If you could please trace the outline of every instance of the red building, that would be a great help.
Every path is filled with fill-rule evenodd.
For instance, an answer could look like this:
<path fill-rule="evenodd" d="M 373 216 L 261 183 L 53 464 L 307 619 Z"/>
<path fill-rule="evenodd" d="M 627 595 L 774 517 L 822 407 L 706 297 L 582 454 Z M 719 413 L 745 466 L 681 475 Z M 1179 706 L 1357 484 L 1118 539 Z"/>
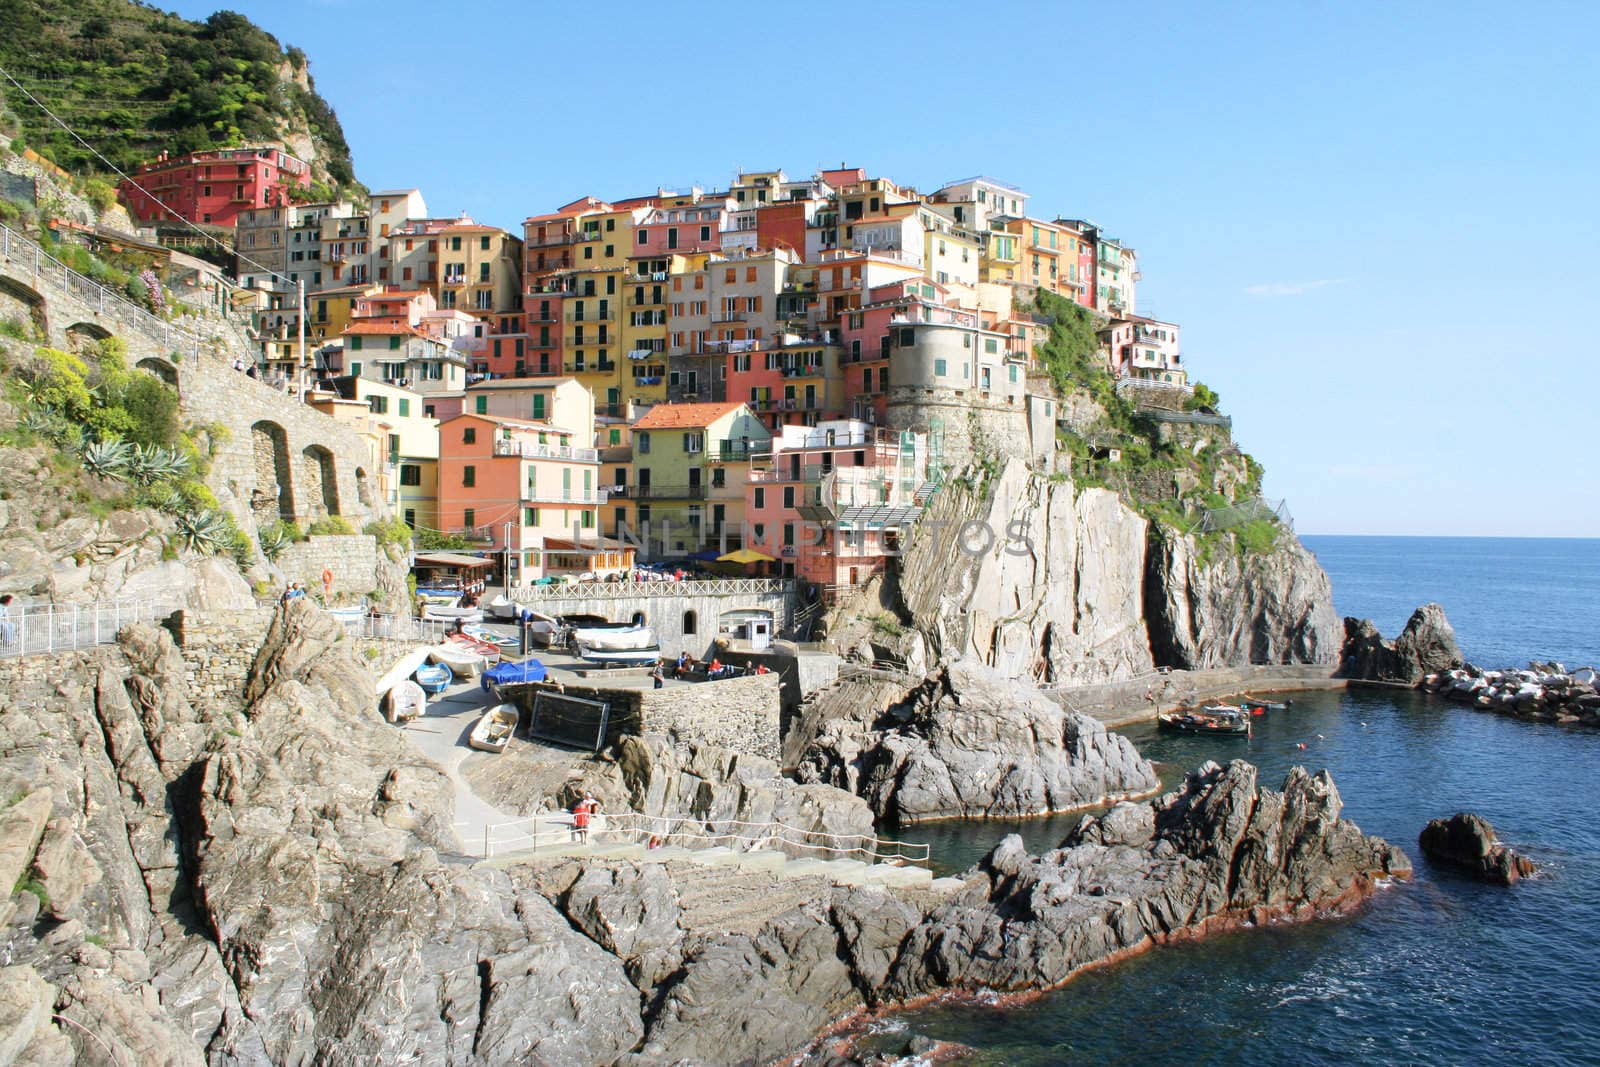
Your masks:
<path fill-rule="evenodd" d="M 194 223 L 233 227 L 240 211 L 288 204 L 288 187 L 310 188 L 310 166 L 303 161 L 271 146 L 195 152 L 172 160 L 165 155 L 140 167 L 136 178 L 119 183 L 119 197 L 141 224 L 181 219 Z"/>

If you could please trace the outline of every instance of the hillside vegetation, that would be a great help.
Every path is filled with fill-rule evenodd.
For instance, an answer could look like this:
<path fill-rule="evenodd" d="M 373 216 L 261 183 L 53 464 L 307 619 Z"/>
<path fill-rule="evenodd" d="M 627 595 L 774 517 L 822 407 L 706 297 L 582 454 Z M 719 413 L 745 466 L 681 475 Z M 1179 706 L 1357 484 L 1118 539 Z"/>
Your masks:
<path fill-rule="evenodd" d="M 241 15 L 223 10 L 198 23 L 128 0 L 0 0 L 0 65 L 125 172 L 164 150 L 174 153 L 260 142 L 278 142 L 311 161 L 317 183 L 329 187 L 356 188 L 348 146 L 335 112 L 315 90 L 303 51 L 288 47 Z M 104 171 L 104 167 L 10 84 L 4 83 L 6 105 L 20 120 L 26 144 L 71 171 Z"/>

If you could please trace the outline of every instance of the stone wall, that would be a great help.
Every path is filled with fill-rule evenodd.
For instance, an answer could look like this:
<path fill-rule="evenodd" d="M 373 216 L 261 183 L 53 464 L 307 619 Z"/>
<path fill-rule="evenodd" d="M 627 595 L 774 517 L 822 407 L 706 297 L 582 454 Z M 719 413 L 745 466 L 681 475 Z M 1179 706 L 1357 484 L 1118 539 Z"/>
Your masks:
<path fill-rule="evenodd" d="M 300 580 L 311 591 L 321 593 L 321 573 L 325 566 L 335 574 L 332 589 L 335 596 L 362 598 L 376 587 L 375 572 L 378 556 L 376 539 L 369 535 L 313 535 L 307 541 L 287 545 L 275 564 L 288 580 Z"/>
<path fill-rule="evenodd" d="M 670 686 L 660 689 L 609 688 L 553 683 L 540 683 L 505 687 L 506 697 L 520 706 L 526 719 L 539 692 L 558 692 L 567 696 L 604 702 L 609 705 L 605 744 L 616 744 L 624 735 L 670 734 L 680 741 L 704 742 L 739 752 L 777 760 L 780 754 L 780 678 L 774 674 Z"/>
<path fill-rule="evenodd" d="M 778 592 L 713 595 L 681 595 L 665 582 L 638 585 L 639 595 L 592 597 L 541 597 L 518 601 L 535 611 L 551 615 L 576 614 L 595 614 L 617 622 L 632 621 L 637 615 L 654 630 L 663 656 L 674 659 L 680 651 L 687 651 L 699 660 L 707 657 L 717 634 L 720 615 L 732 611 L 757 609 L 772 612 L 775 631 L 783 631 L 791 624 L 796 600 L 793 594 Z M 684 633 L 691 615 L 695 632 Z M 513 598 L 517 600 L 519 591 L 513 589 Z"/>
<path fill-rule="evenodd" d="M 184 611 L 176 613 L 165 622 L 185 660 L 187 681 L 192 701 L 201 706 L 242 710 L 245 681 L 269 627 L 274 612 L 269 607 L 248 610 L 201 612 Z"/>
<path fill-rule="evenodd" d="M 937 436 L 942 443 L 942 457 L 947 469 L 962 467 L 976 455 L 1010 455 L 1028 458 L 1032 453 L 1032 442 L 1026 406 L 1022 404 L 1007 405 L 1003 401 L 978 399 L 978 390 L 907 386 L 890 388 L 886 413 L 892 430 L 912 430 Z"/>

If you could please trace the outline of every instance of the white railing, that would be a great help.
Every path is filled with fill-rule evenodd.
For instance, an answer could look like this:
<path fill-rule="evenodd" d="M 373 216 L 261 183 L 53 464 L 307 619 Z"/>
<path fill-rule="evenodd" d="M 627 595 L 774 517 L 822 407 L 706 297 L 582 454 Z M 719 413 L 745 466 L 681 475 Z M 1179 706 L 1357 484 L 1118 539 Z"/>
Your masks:
<path fill-rule="evenodd" d="M 794 591 L 794 583 L 787 579 L 710 579 L 704 580 L 628 582 L 578 582 L 512 589 L 511 600 L 521 603 L 537 603 L 555 600 L 611 599 L 630 599 L 640 597 L 679 597 L 784 594 Z"/>
<path fill-rule="evenodd" d="M 41 246 L 8 227 L 0 224 L 0 257 L 29 266 L 36 281 L 47 280 L 95 307 L 100 314 L 113 313 L 121 325 L 138 328 L 148 336 L 160 339 L 162 346 L 170 352 L 187 347 L 191 358 L 198 363 L 200 345 L 210 343 L 196 334 L 173 325 L 130 302 L 118 293 L 75 271 L 43 250 Z"/>
<path fill-rule="evenodd" d="M 451 621 L 431 619 L 420 619 L 408 616 L 388 614 L 364 614 L 357 616 L 342 615 L 334 612 L 352 636 L 363 638 L 390 639 L 412 641 L 420 643 L 437 644 L 442 643 L 453 625 Z"/>
<path fill-rule="evenodd" d="M 624 812 L 596 815 L 585 833 L 573 827 L 571 814 L 547 814 L 482 826 L 481 838 L 462 842 L 470 854 L 486 859 L 498 855 L 532 853 L 578 843 L 675 845 L 691 849 L 722 847 L 738 852 L 763 851 L 792 851 L 823 859 L 853 859 L 868 864 L 925 865 L 929 862 L 930 845 L 881 838 L 873 834 L 841 834 L 795 827 L 775 822 L 758 823 L 735 820 L 700 820 Z M 456 822 L 457 830 L 477 824 Z"/>
<path fill-rule="evenodd" d="M 137 622 L 156 622 L 178 608 L 174 603 L 161 600 L 117 600 L 80 604 L 11 605 L 10 613 L 0 617 L 0 656 L 11 657 L 48 654 L 114 643 L 118 632 L 123 626 Z"/>

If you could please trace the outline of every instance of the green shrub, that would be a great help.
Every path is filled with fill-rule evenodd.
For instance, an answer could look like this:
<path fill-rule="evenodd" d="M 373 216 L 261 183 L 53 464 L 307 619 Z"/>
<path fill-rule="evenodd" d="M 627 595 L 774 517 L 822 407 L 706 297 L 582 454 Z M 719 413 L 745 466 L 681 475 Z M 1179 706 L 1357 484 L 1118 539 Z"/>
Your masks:
<path fill-rule="evenodd" d="M 353 526 L 344 517 L 335 515 L 319 519 L 311 523 L 307 530 L 307 535 L 346 535 L 355 533 Z"/>
<path fill-rule="evenodd" d="M 28 892 L 37 897 L 41 910 L 49 909 L 50 903 L 50 897 L 44 885 L 30 875 L 24 874 L 14 886 L 13 893 Z"/>
<path fill-rule="evenodd" d="M 35 334 L 32 325 L 18 318 L 9 317 L 0 320 L 0 335 L 21 341 L 33 341 Z"/>
<path fill-rule="evenodd" d="M 375 537 L 380 545 L 409 545 L 412 539 L 412 528 L 401 519 L 393 518 L 386 521 L 371 521 L 362 528 L 362 532 Z"/>
<path fill-rule="evenodd" d="M 1278 524 L 1268 519 L 1257 519 L 1244 523 L 1233 530 L 1236 542 L 1241 552 L 1247 555 L 1259 555 L 1268 554 L 1275 550 L 1282 530 Z"/>

